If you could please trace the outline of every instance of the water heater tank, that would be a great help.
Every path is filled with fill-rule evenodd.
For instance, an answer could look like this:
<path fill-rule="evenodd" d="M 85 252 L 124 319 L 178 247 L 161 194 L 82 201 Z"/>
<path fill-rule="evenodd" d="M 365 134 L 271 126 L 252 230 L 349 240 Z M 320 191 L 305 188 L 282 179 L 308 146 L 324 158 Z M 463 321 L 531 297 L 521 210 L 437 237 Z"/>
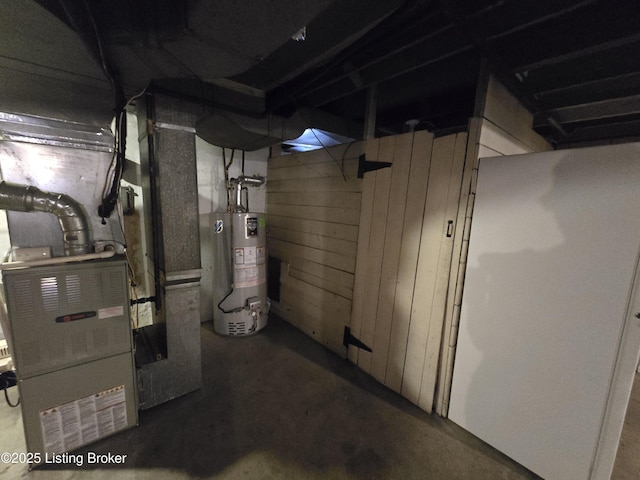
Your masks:
<path fill-rule="evenodd" d="M 218 334 L 232 336 L 252 335 L 266 326 L 269 309 L 269 302 L 267 296 L 267 275 L 266 222 L 264 213 L 227 213 L 219 215 L 214 228 L 218 249 L 221 254 L 224 265 L 216 266 L 220 273 L 215 280 L 223 285 L 216 285 L 216 290 L 226 292 L 214 309 L 214 329 Z"/>

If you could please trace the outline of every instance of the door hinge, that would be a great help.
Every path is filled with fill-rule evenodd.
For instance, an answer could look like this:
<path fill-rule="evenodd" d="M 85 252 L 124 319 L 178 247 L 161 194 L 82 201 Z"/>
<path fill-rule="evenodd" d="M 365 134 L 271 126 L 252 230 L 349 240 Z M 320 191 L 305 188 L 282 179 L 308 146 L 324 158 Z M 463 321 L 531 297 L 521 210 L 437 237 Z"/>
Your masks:
<path fill-rule="evenodd" d="M 357 179 L 358 178 L 363 178 L 364 173 L 384 168 L 390 167 L 392 164 L 388 162 L 367 161 L 364 153 L 359 156 Z"/>
<path fill-rule="evenodd" d="M 350 327 L 345 326 L 344 328 L 343 345 L 348 348 L 349 345 L 353 345 L 368 352 L 372 352 L 372 349 L 357 338 L 351 334 Z"/>

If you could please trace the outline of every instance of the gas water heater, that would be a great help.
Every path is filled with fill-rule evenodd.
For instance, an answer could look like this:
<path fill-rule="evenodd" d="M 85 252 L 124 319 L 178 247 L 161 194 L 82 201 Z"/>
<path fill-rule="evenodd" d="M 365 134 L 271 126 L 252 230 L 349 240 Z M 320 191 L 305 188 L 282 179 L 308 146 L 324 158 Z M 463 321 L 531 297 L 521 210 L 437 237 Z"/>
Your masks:
<path fill-rule="evenodd" d="M 267 269 L 266 222 L 264 213 L 247 212 L 241 200 L 243 186 L 260 186 L 265 180 L 261 177 L 246 177 L 242 176 L 231 180 L 231 184 L 236 188 L 236 204 L 231 212 L 220 214 L 216 217 L 214 231 L 224 264 L 219 266 L 223 273 L 217 276 L 219 282 L 223 283 L 225 294 L 217 304 L 217 310 L 214 314 L 214 329 L 218 334 L 230 336 L 244 336 L 253 334 L 266 327 L 270 305 L 267 295 Z"/>

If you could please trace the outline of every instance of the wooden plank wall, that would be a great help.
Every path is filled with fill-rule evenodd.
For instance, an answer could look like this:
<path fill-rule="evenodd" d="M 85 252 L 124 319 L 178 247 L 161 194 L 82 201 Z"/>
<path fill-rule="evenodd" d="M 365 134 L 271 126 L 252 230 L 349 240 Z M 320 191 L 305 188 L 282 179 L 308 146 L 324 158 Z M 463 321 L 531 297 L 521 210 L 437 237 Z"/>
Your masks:
<path fill-rule="evenodd" d="M 422 131 L 305 153 L 271 158 L 268 165 L 267 199 L 268 253 L 281 260 L 280 301 L 272 304 L 274 312 L 335 352 L 349 359 L 375 378 L 428 412 L 433 408 L 440 356 L 454 240 L 467 141 L 466 132 L 438 138 L 427 132 Z M 362 152 L 369 161 L 391 162 L 391 167 L 366 173 L 363 180 L 356 179 L 358 157 Z M 346 352 L 342 344 L 344 326 L 350 326 L 353 335 L 373 349 L 372 353 L 351 346 Z"/>
<path fill-rule="evenodd" d="M 456 230 L 454 237 L 453 254 L 454 261 L 451 268 L 446 305 L 443 339 L 435 402 L 436 412 L 442 416 L 447 416 L 461 305 L 463 298 L 464 279 L 476 186 L 479 159 L 485 157 L 520 154 L 553 150 L 552 146 L 533 130 L 533 115 L 490 74 L 486 79 L 486 89 L 477 108 L 476 117 L 470 119 L 468 141 L 463 182 L 457 216 L 457 224 L 465 227 Z"/>
<path fill-rule="evenodd" d="M 362 180 L 357 178 L 358 157 L 365 150 L 363 141 L 314 151 L 270 158 L 268 162 L 266 203 L 269 255 L 281 259 L 280 301 L 271 303 L 274 312 L 333 351 L 344 357 L 347 351 L 342 344 L 344 328 L 350 324 L 362 190 Z"/>
<path fill-rule="evenodd" d="M 504 155 L 510 155 L 553 150 L 552 146 L 532 129 L 533 121 L 533 115 L 503 86 L 492 76 L 488 77 L 484 108 L 480 115 L 481 123 L 479 131 L 477 158 Z"/>
<path fill-rule="evenodd" d="M 453 238 L 447 237 L 448 221 L 452 220 L 451 233 L 455 228 L 455 217 L 458 207 L 467 139 L 466 133 L 434 139 L 427 131 L 369 141 L 366 146 L 366 159 L 392 162 L 391 168 L 368 173 L 364 177 L 351 324 L 352 333 L 371 348 L 372 352 L 350 347 L 349 358 L 361 368 L 426 411 L 431 411 L 434 398 L 446 298 L 450 269 Z"/>

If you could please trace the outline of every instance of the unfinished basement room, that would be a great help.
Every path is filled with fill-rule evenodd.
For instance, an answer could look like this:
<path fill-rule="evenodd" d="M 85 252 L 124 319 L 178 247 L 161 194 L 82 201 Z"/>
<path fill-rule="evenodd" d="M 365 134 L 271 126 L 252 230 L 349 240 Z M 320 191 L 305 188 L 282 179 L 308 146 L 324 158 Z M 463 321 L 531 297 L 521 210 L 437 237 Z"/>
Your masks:
<path fill-rule="evenodd" d="M 0 478 L 33 480 L 637 480 L 640 476 L 640 116 L 640 7 L 632 0 L 110 0 L 3 0 L 0 9 L 0 390 Z"/>

